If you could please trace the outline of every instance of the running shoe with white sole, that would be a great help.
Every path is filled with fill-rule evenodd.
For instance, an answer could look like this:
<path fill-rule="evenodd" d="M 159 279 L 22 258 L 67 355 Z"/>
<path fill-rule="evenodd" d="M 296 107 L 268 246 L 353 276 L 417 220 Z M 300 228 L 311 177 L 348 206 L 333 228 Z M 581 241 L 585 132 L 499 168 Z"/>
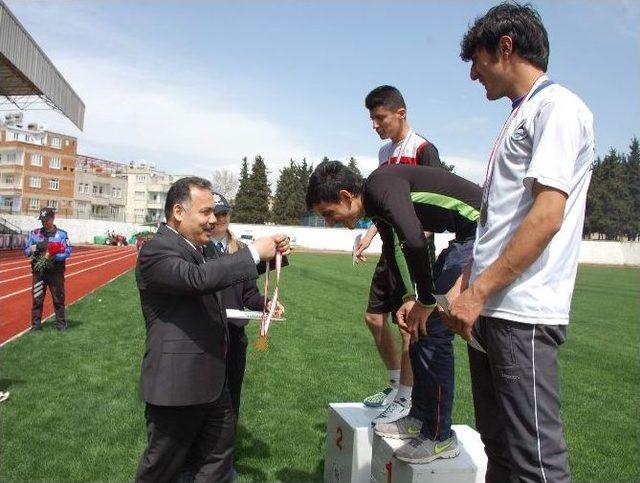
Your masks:
<path fill-rule="evenodd" d="M 363 404 L 368 407 L 378 408 L 383 407 L 388 405 L 394 400 L 398 390 L 396 387 L 389 385 L 383 390 L 364 399 Z"/>
<path fill-rule="evenodd" d="M 374 426 L 375 433 L 383 437 L 387 437 L 395 439 L 409 439 L 418 437 L 422 426 L 422 422 L 416 418 L 410 416 L 406 416 L 390 423 L 379 423 Z"/>
<path fill-rule="evenodd" d="M 372 420 L 372 425 L 379 423 L 388 423 L 393 422 L 406 416 L 409 414 L 411 407 L 411 399 L 400 398 L 393 401 L 385 410 Z"/>
<path fill-rule="evenodd" d="M 421 434 L 406 443 L 395 451 L 394 456 L 400 460 L 412 464 L 425 464 L 441 458 L 445 459 L 455 457 L 459 455 L 459 448 L 456 435 L 453 430 L 451 437 L 443 441 L 434 441 L 427 438 Z"/>

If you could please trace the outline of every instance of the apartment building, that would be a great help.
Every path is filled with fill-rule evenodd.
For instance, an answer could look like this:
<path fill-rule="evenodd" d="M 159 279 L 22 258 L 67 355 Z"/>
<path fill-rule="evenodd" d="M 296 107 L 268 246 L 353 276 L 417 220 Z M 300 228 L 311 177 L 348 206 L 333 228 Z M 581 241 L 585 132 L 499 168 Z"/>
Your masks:
<path fill-rule="evenodd" d="M 127 165 L 120 163 L 83 155 L 78 155 L 76 159 L 75 182 L 75 208 L 74 217 L 81 219 L 100 219 L 114 221 L 126 221 L 126 206 L 127 200 L 128 178 L 126 173 Z"/>
<path fill-rule="evenodd" d="M 0 122 L 0 212 L 37 215 L 39 210 L 45 207 L 51 207 L 62 217 L 74 217 L 74 185 L 77 145 L 77 138 L 70 136 L 48 131 L 44 125 L 35 123 L 23 125 L 21 114 L 7 114 Z"/>
<path fill-rule="evenodd" d="M 164 209 L 167 193 L 172 183 L 181 177 L 173 175 L 157 170 L 155 164 L 141 161 L 137 163 L 131 162 L 127 168 L 128 182 L 126 221 L 136 223 L 159 223 L 164 221 Z"/>

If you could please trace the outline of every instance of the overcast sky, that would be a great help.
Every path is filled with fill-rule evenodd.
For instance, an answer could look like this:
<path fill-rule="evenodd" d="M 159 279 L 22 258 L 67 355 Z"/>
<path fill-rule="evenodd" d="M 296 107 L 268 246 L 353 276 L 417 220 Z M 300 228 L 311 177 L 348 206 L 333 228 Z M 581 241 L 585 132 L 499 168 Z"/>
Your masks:
<path fill-rule="evenodd" d="M 372 128 L 362 101 L 369 90 L 384 83 L 397 86 L 406 97 L 411 125 L 437 146 L 444 160 L 455 165 L 457 173 L 481 183 L 489 150 L 510 108 L 509 99 L 487 102 L 482 86 L 469 80 L 469 65 L 459 60 L 459 42 L 471 21 L 495 3 L 483 1 L 440 2 L 250 1 L 30 1 L 4 0 L 86 104 L 85 128 L 83 133 L 56 113 L 27 112 L 26 121 L 46 121 L 50 129 L 78 136 L 80 153 L 123 162 L 146 160 L 169 172 L 210 176 L 215 169 L 226 168 L 239 172 L 241 157 L 262 154 L 274 175 L 291 158 L 317 163 L 324 155 L 337 160 L 355 156 L 365 173 L 376 167 L 380 142 Z M 636 1 L 535 1 L 551 38 L 550 77 L 577 93 L 595 113 L 598 154 L 603 155 L 612 147 L 626 152 L 631 136 L 640 136 L 640 2 Z"/>

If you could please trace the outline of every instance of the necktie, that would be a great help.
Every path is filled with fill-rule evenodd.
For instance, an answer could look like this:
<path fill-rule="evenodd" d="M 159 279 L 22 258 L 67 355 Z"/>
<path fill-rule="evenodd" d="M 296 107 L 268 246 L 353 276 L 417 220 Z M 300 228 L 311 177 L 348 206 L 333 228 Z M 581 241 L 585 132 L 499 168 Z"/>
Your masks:
<path fill-rule="evenodd" d="M 224 255 L 224 248 L 222 242 L 218 241 L 220 242 L 217 242 L 216 247 L 221 255 Z"/>

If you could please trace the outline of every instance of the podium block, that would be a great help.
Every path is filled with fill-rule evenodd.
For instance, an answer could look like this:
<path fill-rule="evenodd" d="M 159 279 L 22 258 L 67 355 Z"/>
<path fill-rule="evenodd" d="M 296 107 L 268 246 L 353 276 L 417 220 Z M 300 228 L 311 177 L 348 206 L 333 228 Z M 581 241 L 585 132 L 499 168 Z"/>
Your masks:
<path fill-rule="evenodd" d="M 381 409 L 368 408 L 361 403 L 330 403 L 325 454 L 324 483 L 341 483 L 345 482 L 360 483 L 368 483 L 370 478 L 373 433 L 371 423 L 372 419 L 380 413 Z"/>
<path fill-rule="evenodd" d="M 479 433 L 465 425 L 453 425 L 452 427 L 456 432 L 460 449 L 460 453 L 457 457 L 448 459 L 438 459 L 430 463 L 415 465 L 403 462 L 393 457 L 393 452 L 408 441 L 404 440 L 384 438 L 374 434 L 373 439 L 373 451 L 371 465 L 371 483 L 429 483 L 436 482 L 459 483 L 481 483 L 485 482 L 486 464 L 486 457 Z"/>

